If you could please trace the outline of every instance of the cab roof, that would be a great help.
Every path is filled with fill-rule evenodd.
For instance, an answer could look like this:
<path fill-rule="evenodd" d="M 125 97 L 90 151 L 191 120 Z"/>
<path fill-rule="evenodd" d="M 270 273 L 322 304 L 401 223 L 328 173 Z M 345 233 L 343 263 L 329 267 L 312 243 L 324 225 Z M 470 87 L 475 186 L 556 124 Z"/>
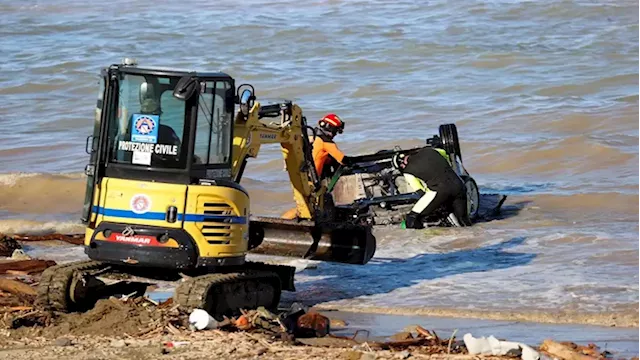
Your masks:
<path fill-rule="evenodd" d="M 198 71 L 190 69 L 185 69 L 161 67 L 147 66 L 142 67 L 137 65 L 114 64 L 112 68 L 116 67 L 121 71 L 126 73 L 143 75 L 145 74 L 149 75 L 179 77 L 187 75 L 194 75 L 200 78 L 220 78 L 232 80 L 233 79 L 229 74 L 222 72 Z"/>

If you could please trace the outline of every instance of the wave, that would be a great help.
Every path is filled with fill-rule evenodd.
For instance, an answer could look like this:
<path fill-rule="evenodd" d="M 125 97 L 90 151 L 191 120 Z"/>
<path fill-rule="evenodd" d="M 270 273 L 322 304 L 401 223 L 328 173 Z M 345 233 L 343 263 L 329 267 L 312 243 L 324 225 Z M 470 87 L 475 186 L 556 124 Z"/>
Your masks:
<path fill-rule="evenodd" d="M 86 176 L 81 173 L 55 174 L 40 173 L 9 173 L 0 175 L 0 213 L 9 213 L 12 218 L 23 216 L 52 218 L 69 220 L 78 218 L 82 208 L 86 189 Z M 294 204 L 292 192 L 285 175 L 284 181 L 278 182 L 270 182 L 244 176 L 241 183 L 250 193 L 252 212 L 258 214 L 271 215 L 281 213 Z M 16 228 L 22 228 L 20 224 L 13 222 L 4 226 L 7 231 Z M 55 225 L 47 223 L 46 228 L 50 228 Z"/>
<path fill-rule="evenodd" d="M 79 221 L 47 221 L 43 222 L 30 220 L 23 220 L 17 219 L 15 220 L 0 220 L 0 233 L 10 235 L 14 234 L 35 235 L 43 235 L 55 233 L 70 234 L 82 234 L 85 230 L 85 226 Z"/>
<path fill-rule="evenodd" d="M 588 173 L 600 170 L 608 170 L 617 171 L 622 168 L 627 168 L 637 163 L 638 153 L 630 153 L 622 151 L 619 147 L 610 146 L 592 137 L 584 135 L 578 135 L 557 139 L 549 139 L 527 143 L 513 144 L 505 143 L 472 153 L 472 168 L 485 173 L 510 173 L 544 175 L 549 174 L 556 175 L 571 176 Z M 500 150 L 498 155 L 492 149 Z"/>
<path fill-rule="evenodd" d="M 538 195 L 533 198 L 534 203 L 539 206 L 544 210 L 552 211 L 575 212 L 582 214 L 589 213 L 602 215 L 603 218 L 608 217 L 615 216 L 617 220 L 623 220 L 625 216 L 637 220 L 638 215 L 639 201 L 637 194 L 625 194 L 614 192 L 609 192 L 605 193 L 582 193 L 564 196 L 560 195 Z"/>

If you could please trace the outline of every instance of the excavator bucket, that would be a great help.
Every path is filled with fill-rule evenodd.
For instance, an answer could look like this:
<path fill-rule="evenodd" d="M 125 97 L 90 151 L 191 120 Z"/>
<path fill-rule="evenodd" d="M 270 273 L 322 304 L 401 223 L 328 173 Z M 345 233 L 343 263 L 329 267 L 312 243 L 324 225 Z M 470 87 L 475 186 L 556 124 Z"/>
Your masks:
<path fill-rule="evenodd" d="M 250 243 L 253 247 L 249 252 L 258 254 L 304 258 L 304 259 L 364 265 L 373 257 L 376 247 L 376 240 L 372 233 L 372 227 L 341 224 L 318 224 L 313 221 L 303 220 L 293 220 L 271 217 L 252 217 L 250 219 Z"/>

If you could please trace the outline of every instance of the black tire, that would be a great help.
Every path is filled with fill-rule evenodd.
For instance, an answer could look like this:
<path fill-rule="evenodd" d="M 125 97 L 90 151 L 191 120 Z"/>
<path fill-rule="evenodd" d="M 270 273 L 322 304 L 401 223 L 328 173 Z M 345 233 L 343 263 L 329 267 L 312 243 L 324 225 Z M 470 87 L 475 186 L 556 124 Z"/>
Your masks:
<path fill-rule="evenodd" d="M 458 156 L 462 161 L 462 157 L 459 142 L 457 130 L 455 124 L 444 124 L 439 126 L 439 132 L 443 145 L 444 150 L 449 154 L 453 154 Z"/>
<path fill-rule="evenodd" d="M 468 214 L 471 221 L 475 221 L 478 217 L 480 205 L 480 195 L 478 187 L 475 181 L 472 177 L 465 177 L 464 181 L 465 187 L 467 194 L 467 204 Z"/>

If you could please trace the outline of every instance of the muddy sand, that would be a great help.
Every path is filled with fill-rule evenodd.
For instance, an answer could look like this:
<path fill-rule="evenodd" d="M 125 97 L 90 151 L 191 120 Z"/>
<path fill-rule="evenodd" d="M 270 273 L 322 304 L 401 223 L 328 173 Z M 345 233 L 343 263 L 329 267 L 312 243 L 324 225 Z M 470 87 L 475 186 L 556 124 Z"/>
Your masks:
<path fill-rule="evenodd" d="M 150 301 L 140 298 L 125 300 L 111 298 L 99 301 L 94 308 L 84 313 L 63 314 L 42 312 L 19 307 L 5 308 L 0 335 L 0 358 L 7 359 L 61 358 L 68 359 L 153 359 L 157 358 L 194 359 L 206 358 L 227 359 L 247 358 L 282 359 L 303 359 L 322 358 L 357 359 L 429 358 L 466 359 L 472 356 L 465 354 L 460 342 L 452 342 L 451 346 L 427 344 L 411 347 L 404 346 L 393 349 L 383 349 L 373 343 L 369 345 L 360 345 L 354 341 L 333 337 L 298 339 L 267 327 L 241 331 L 232 328 L 197 331 L 189 329 L 186 315 L 181 313 L 178 308 L 168 301 L 157 306 Z M 439 341 L 446 344 L 446 338 Z"/>
<path fill-rule="evenodd" d="M 100 300 L 94 308 L 84 313 L 63 314 L 39 311 L 31 308 L 32 298 L 27 297 L 17 298 L 3 295 L 0 324 L 0 359 L 200 359 L 204 358 L 227 359 L 251 358 L 272 359 L 419 359 L 443 359 L 514 358 L 513 356 L 469 355 L 461 333 L 454 337 L 448 332 L 435 333 L 416 326 L 408 328 L 390 338 L 377 337 L 375 326 L 369 325 L 371 332 L 364 337 L 362 332 L 354 338 L 344 319 L 350 316 L 343 313 L 324 312 L 330 320 L 331 333 L 323 337 L 295 337 L 281 330 L 278 325 L 255 322 L 247 329 L 240 330 L 237 321 L 219 329 L 198 331 L 189 328 L 187 315 L 169 300 L 159 304 L 146 298 L 117 299 L 113 298 Z M 583 348 L 592 355 L 583 359 L 603 359 L 609 354 L 596 349 Z M 358 323 L 357 318 L 347 320 Z"/>

